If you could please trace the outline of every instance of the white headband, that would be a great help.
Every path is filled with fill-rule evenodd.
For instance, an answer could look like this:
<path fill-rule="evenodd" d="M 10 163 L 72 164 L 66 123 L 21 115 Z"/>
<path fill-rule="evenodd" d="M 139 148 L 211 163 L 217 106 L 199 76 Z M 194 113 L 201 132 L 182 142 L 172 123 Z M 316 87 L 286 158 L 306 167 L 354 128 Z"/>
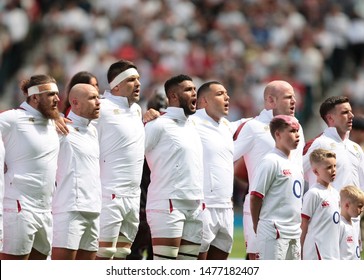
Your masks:
<path fill-rule="evenodd" d="M 111 89 L 112 89 L 124 80 L 129 77 L 133 75 L 139 75 L 138 71 L 135 68 L 131 67 L 133 68 L 129 68 L 126 70 L 117 75 L 109 84 Z"/>
<path fill-rule="evenodd" d="M 46 92 L 59 92 L 57 85 L 54 83 L 45 83 L 47 84 L 42 84 L 33 86 L 29 88 L 28 89 L 28 96 L 31 96 L 35 94 L 40 94 Z"/>

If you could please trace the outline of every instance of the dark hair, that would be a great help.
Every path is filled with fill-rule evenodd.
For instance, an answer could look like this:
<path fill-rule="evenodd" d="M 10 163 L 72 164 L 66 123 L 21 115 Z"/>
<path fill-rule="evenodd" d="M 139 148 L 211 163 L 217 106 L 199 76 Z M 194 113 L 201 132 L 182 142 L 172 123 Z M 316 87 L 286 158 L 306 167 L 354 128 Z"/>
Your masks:
<path fill-rule="evenodd" d="M 287 115 L 276 115 L 271 121 L 269 125 L 271 134 L 274 139 L 275 139 L 275 132 L 278 131 L 282 131 L 288 127 L 290 127 L 294 128 L 298 130 L 299 129 L 299 125 L 298 122 L 295 117 Z"/>
<path fill-rule="evenodd" d="M 28 94 L 28 88 L 32 87 L 33 86 L 48 83 L 56 83 L 56 80 L 52 77 L 48 75 L 42 74 L 38 75 L 34 75 L 29 78 L 30 79 L 25 79 L 20 82 L 20 88 L 25 96 L 26 95 Z M 28 96 L 27 100 L 27 102 L 29 98 Z"/>
<path fill-rule="evenodd" d="M 200 86 L 197 92 L 197 97 L 198 99 L 205 94 L 203 93 L 205 93 L 209 91 L 210 90 L 210 86 L 214 84 L 223 85 L 220 82 L 216 81 L 210 81 L 205 83 Z"/>
<path fill-rule="evenodd" d="M 107 78 L 109 83 L 113 81 L 115 77 L 121 73 L 122 72 L 130 68 L 134 68 L 137 69 L 133 62 L 126 60 L 119 60 L 111 65 L 108 70 L 107 74 Z"/>
<path fill-rule="evenodd" d="M 335 108 L 335 106 L 339 104 L 348 103 L 349 101 L 348 97 L 344 96 L 334 96 L 327 98 L 321 105 L 319 110 L 321 118 L 327 123 L 327 121 L 326 117 L 328 113 Z"/>
<path fill-rule="evenodd" d="M 152 96 L 148 99 L 147 107 L 148 109 L 152 108 L 158 111 L 159 111 L 168 107 L 168 99 L 164 93 L 159 91 L 155 91 Z"/>
<path fill-rule="evenodd" d="M 358 115 L 360 116 L 354 116 L 353 118 L 352 125 L 352 129 L 360 130 L 364 130 L 364 116 L 362 115 Z"/>
<path fill-rule="evenodd" d="M 69 98 L 69 93 L 71 89 L 74 85 L 82 83 L 86 84 L 90 84 L 92 78 L 94 78 L 97 80 L 96 76 L 91 73 L 87 71 L 81 71 L 77 73 L 72 77 L 67 86 L 65 99 L 64 97 L 61 111 L 65 115 L 70 107 Z"/>
<path fill-rule="evenodd" d="M 176 86 L 184 81 L 189 80 L 187 81 L 192 81 L 192 79 L 190 76 L 182 74 L 178 74 L 180 75 L 174 76 L 172 77 L 165 82 L 164 87 L 166 95 L 168 96 L 170 91 Z"/>

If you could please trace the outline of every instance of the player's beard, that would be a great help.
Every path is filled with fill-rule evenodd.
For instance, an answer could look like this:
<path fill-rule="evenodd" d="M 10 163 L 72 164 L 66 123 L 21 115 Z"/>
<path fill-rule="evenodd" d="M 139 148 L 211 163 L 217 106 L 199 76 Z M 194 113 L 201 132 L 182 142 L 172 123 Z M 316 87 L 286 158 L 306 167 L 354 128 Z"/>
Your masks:
<path fill-rule="evenodd" d="M 191 104 L 189 104 L 188 100 L 184 99 L 181 97 L 179 97 L 179 100 L 180 106 L 184 111 L 185 115 L 188 116 L 193 114 L 197 111 L 196 110 L 191 108 Z"/>
<path fill-rule="evenodd" d="M 54 108 L 48 105 L 44 105 L 46 104 L 42 101 L 40 101 L 38 105 L 38 109 L 40 113 L 41 112 L 44 117 L 48 119 L 57 119 L 59 117 L 59 113 L 58 108 L 54 109 Z"/>

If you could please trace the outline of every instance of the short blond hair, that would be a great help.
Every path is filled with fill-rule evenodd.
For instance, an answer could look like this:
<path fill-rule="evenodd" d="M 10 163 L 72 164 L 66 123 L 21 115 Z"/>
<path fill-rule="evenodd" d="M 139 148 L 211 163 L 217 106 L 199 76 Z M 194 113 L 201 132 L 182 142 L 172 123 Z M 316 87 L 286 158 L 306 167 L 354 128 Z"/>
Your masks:
<path fill-rule="evenodd" d="M 335 158 L 336 160 L 336 154 L 333 152 L 325 149 L 319 148 L 314 150 L 313 150 L 310 155 L 310 161 L 311 165 L 321 163 L 324 159 L 331 158 Z"/>
<path fill-rule="evenodd" d="M 357 187 L 353 185 L 347 185 L 340 190 L 340 195 L 341 201 L 348 200 L 352 203 L 359 202 L 363 203 L 364 205 L 364 192 L 360 189 Z"/>

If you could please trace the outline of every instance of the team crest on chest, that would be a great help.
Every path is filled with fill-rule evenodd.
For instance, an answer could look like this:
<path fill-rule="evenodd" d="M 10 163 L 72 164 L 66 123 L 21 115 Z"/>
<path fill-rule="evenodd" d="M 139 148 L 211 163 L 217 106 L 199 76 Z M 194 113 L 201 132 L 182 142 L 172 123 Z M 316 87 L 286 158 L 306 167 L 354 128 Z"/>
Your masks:
<path fill-rule="evenodd" d="M 359 148 L 360 149 L 361 149 L 358 145 L 354 144 L 353 143 L 353 147 L 356 153 L 355 154 L 358 159 L 360 156 Z"/>
<path fill-rule="evenodd" d="M 291 175 L 291 170 L 289 169 L 283 169 L 282 172 L 283 175 L 286 176 L 291 176 L 292 174 Z"/>
<path fill-rule="evenodd" d="M 323 208 L 326 207 L 330 206 L 329 202 L 324 200 L 321 204 L 321 205 Z"/>

